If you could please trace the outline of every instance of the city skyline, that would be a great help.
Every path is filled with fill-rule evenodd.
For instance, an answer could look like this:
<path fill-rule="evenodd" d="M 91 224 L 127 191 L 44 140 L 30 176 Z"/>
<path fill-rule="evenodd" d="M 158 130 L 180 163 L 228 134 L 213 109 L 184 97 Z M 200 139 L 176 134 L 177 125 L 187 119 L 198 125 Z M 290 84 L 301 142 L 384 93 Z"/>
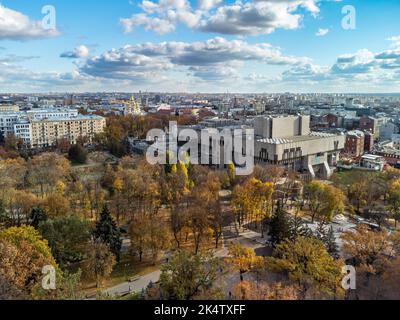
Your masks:
<path fill-rule="evenodd" d="M 211 0 L 189 1 L 182 0 L 158 1 L 134 1 L 122 0 L 98 4 L 93 1 L 78 3 L 55 0 L 51 4 L 55 10 L 55 28 L 46 28 L 41 23 L 46 14 L 41 9 L 48 4 L 43 1 L 26 2 L 19 0 L 5 1 L 0 5 L 0 91 L 9 93 L 30 92 L 136 92 L 140 90 L 153 92 L 266 93 L 282 92 L 349 93 L 396 93 L 400 78 L 400 37 L 395 25 L 399 10 L 395 0 L 377 4 L 373 1 L 304 0 L 286 1 L 271 0 L 238 2 Z M 350 5 L 355 9 L 355 30 L 347 30 L 342 26 L 343 8 Z"/>

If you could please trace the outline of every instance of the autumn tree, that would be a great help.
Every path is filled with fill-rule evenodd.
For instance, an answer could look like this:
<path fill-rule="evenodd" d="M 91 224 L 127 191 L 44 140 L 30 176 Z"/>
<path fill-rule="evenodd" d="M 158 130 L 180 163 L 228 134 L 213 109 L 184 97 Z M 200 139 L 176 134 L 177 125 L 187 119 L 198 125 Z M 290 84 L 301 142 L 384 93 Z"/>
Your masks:
<path fill-rule="evenodd" d="M 243 274 L 250 271 L 259 270 L 263 268 L 264 258 L 256 255 L 255 251 L 251 248 L 241 246 L 239 243 L 232 243 L 228 249 L 228 255 L 227 262 L 231 265 L 233 269 L 239 271 L 240 275 L 240 279 L 243 280 Z"/>
<path fill-rule="evenodd" d="M 39 201 L 35 195 L 27 191 L 23 190 L 10 189 L 7 198 L 4 202 L 8 218 L 9 218 L 13 226 L 20 226 L 24 223 L 28 223 L 28 219 L 32 209 L 37 205 Z"/>
<path fill-rule="evenodd" d="M 4 200 L 7 193 L 7 190 L 12 189 L 17 189 L 25 186 L 25 180 L 27 172 L 27 166 L 25 160 L 21 158 L 11 159 L 0 160 L 0 199 Z"/>
<path fill-rule="evenodd" d="M 217 272 L 220 267 L 218 258 L 211 258 L 210 256 L 201 254 L 196 255 L 188 251 L 177 251 L 169 260 L 169 262 L 161 266 L 160 287 L 163 293 L 163 296 L 169 299 L 187 300 L 191 300 L 204 291 L 210 289 L 217 277 Z"/>
<path fill-rule="evenodd" d="M 157 213 L 161 205 L 160 196 L 160 185 L 158 180 L 159 172 L 159 167 L 153 167 L 144 162 L 141 162 L 136 170 L 127 170 L 118 173 L 124 183 L 121 190 L 121 196 L 125 199 L 128 206 L 126 209 L 130 211 L 131 218 L 133 218 L 135 214 L 153 214 Z"/>
<path fill-rule="evenodd" d="M 396 257 L 398 258 L 392 260 L 387 268 L 384 273 L 381 280 L 381 290 L 379 290 L 380 297 L 383 299 L 392 300 L 400 300 L 400 256 Z"/>
<path fill-rule="evenodd" d="M 368 201 L 369 185 L 370 187 L 369 181 L 366 179 L 361 179 L 357 181 L 348 186 L 348 196 L 350 203 L 354 204 L 358 213 L 360 213 L 361 208 L 365 207 L 367 205 Z"/>
<path fill-rule="evenodd" d="M 389 210 L 391 211 L 393 219 L 395 220 L 395 228 L 397 228 L 397 223 L 400 219 L 400 179 L 395 179 L 390 182 L 388 190 L 389 195 L 388 200 L 389 206 Z"/>
<path fill-rule="evenodd" d="M 22 300 L 26 299 L 26 295 L 24 294 L 12 283 L 3 275 L 0 272 L 0 300 L 4 301 L 11 300 L 15 301 L 16 300 Z M 2 246 L 1 242 L 0 244 L 0 248 Z"/>
<path fill-rule="evenodd" d="M 233 206 L 236 213 L 237 219 L 240 228 L 245 221 L 252 221 L 256 224 L 259 223 L 270 216 L 272 212 L 272 195 L 274 191 L 274 185 L 269 182 L 263 182 L 254 178 L 250 178 L 242 185 L 237 185 L 233 191 Z"/>
<path fill-rule="evenodd" d="M 77 194 L 84 195 L 83 201 L 87 201 L 90 213 L 91 218 L 98 216 L 103 208 L 106 200 L 106 193 L 101 186 L 101 182 L 96 179 L 93 179 L 86 181 L 82 184 L 77 186 L 78 187 Z M 79 194 L 79 189 L 81 191 Z"/>
<path fill-rule="evenodd" d="M 309 293 L 314 297 L 340 297 L 343 293 L 341 287 L 342 273 L 341 275 L 342 262 L 338 260 L 334 260 L 327 251 L 322 242 L 314 238 L 298 238 L 296 242 L 292 242 L 288 240 L 278 245 L 274 252 L 273 257 L 267 258 L 267 267 L 274 271 L 287 273 L 289 277 L 299 288 L 302 299 L 306 299 Z"/>
<path fill-rule="evenodd" d="M 109 248 L 105 243 L 98 239 L 91 243 L 88 249 L 88 255 L 84 270 L 88 276 L 92 279 L 96 281 L 97 289 L 101 286 L 103 280 L 110 276 L 116 263 L 116 259 L 114 255 Z"/>
<path fill-rule="evenodd" d="M 42 268 L 47 265 L 57 266 L 50 249 L 46 240 L 43 240 L 38 231 L 29 226 L 24 226 L 20 227 L 13 227 L 0 231 L 0 274 L 12 285 L 29 296 L 34 285 L 41 281 L 42 275 Z"/>
<path fill-rule="evenodd" d="M 258 301 L 267 300 L 298 300 L 298 289 L 294 286 L 286 286 L 281 283 L 268 284 L 264 283 L 259 284 L 251 281 L 241 281 L 236 284 L 232 290 L 233 298 L 237 300 L 254 300 Z"/>
<path fill-rule="evenodd" d="M 70 170 L 70 165 L 68 160 L 62 156 L 58 155 L 54 153 L 44 153 L 39 155 L 35 156 L 29 161 L 28 166 L 28 176 L 32 183 L 36 184 L 40 186 L 40 193 L 44 198 L 44 194 L 48 192 L 49 190 L 52 191 L 57 181 L 61 180 L 69 174 Z"/>
<path fill-rule="evenodd" d="M 343 246 L 343 250 L 346 255 L 353 260 L 355 266 L 357 267 L 359 284 L 357 291 L 360 295 L 361 287 L 365 290 L 369 288 L 373 288 L 369 298 L 376 299 L 379 294 L 382 287 L 382 276 L 390 266 L 391 262 L 399 252 L 397 245 L 399 237 L 397 233 L 391 235 L 386 231 L 373 231 L 364 225 L 360 225 L 356 231 L 347 231 L 342 234 Z"/>
<path fill-rule="evenodd" d="M 64 217 L 70 214 L 70 203 L 68 198 L 61 194 L 57 192 L 49 194 L 48 194 L 44 200 L 42 205 L 45 212 L 48 217 L 53 218 Z"/>
<path fill-rule="evenodd" d="M 229 179 L 230 186 L 233 186 L 235 182 L 236 174 L 236 170 L 235 166 L 231 161 L 227 166 L 227 172 Z"/>
<path fill-rule="evenodd" d="M 131 248 L 132 252 L 138 255 L 140 263 L 143 259 L 146 249 L 146 244 L 148 237 L 148 232 L 150 223 L 149 221 L 149 217 L 145 215 L 141 218 L 134 218 L 131 223 L 129 229 L 130 238 L 131 242 Z"/>
<path fill-rule="evenodd" d="M 160 252 L 161 251 L 169 247 L 169 231 L 166 222 L 161 219 L 158 215 L 139 215 L 141 216 L 136 216 L 130 225 L 129 231 L 131 239 L 131 249 L 139 256 L 139 260 L 142 261 L 144 255 L 148 252 L 150 252 L 152 257 L 152 261 L 155 262 Z"/>
<path fill-rule="evenodd" d="M 165 175 L 164 179 L 160 181 L 163 185 L 161 193 L 164 201 L 169 205 L 171 213 L 171 225 L 174 238 L 178 248 L 180 247 L 181 239 L 181 233 L 183 228 L 188 225 L 188 220 L 187 211 L 184 210 L 185 204 L 183 201 L 190 192 L 191 182 L 188 173 L 188 164 L 186 165 L 180 162 L 177 168 L 176 172 L 171 172 Z"/>
<path fill-rule="evenodd" d="M 214 173 L 209 172 L 206 177 L 204 182 L 195 186 L 186 200 L 188 205 L 186 209 L 188 213 L 189 221 L 189 227 L 191 230 L 193 235 L 195 248 L 195 253 L 197 254 L 203 241 L 210 233 L 211 227 L 214 226 L 214 234 L 218 240 L 221 236 L 222 228 L 220 214 L 221 214 L 220 209 L 219 199 L 220 183 L 218 178 Z"/>
<path fill-rule="evenodd" d="M 155 215 L 153 215 L 150 221 L 147 240 L 146 245 L 151 254 L 152 260 L 154 264 L 155 264 L 162 250 L 167 250 L 170 246 L 170 233 L 166 222 L 161 219 Z"/>
<path fill-rule="evenodd" d="M 335 214 L 342 212 L 344 208 L 344 195 L 341 190 L 333 186 L 317 181 L 313 181 L 305 186 L 305 195 L 308 202 L 311 213 L 312 221 L 313 224 L 316 217 L 320 218 L 322 221 L 326 222 L 331 220 Z"/>

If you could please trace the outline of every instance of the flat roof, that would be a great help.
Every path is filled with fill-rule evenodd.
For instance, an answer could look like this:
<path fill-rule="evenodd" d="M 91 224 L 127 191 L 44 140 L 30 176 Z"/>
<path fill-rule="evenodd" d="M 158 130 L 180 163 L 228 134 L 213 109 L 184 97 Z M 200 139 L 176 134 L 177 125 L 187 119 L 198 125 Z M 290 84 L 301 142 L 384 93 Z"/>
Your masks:
<path fill-rule="evenodd" d="M 299 142 L 308 141 L 318 140 L 328 138 L 339 137 L 343 135 L 330 134 L 326 133 L 317 133 L 313 132 L 309 134 L 311 135 L 296 136 L 292 136 L 276 138 L 269 139 L 267 138 L 259 138 L 255 140 L 258 142 L 272 144 L 286 144 Z"/>
<path fill-rule="evenodd" d="M 377 155 L 367 154 L 365 155 L 364 156 L 363 154 L 362 159 L 373 160 L 377 160 L 382 158 L 384 157 Z"/>
<path fill-rule="evenodd" d="M 79 116 L 68 118 L 70 117 L 58 117 L 52 118 L 36 119 L 32 119 L 32 122 L 45 122 L 62 121 L 87 120 L 99 120 L 104 119 L 103 117 L 96 115 L 77 115 Z"/>

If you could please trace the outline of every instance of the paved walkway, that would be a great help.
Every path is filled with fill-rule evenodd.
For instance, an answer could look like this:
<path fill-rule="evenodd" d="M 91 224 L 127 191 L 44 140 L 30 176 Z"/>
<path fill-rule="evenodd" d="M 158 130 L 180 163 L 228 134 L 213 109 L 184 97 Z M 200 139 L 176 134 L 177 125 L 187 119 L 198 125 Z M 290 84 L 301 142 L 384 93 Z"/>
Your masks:
<path fill-rule="evenodd" d="M 155 282 L 159 281 L 160 276 L 162 271 L 158 270 L 151 273 L 138 277 L 137 280 L 130 282 L 125 282 L 105 290 L 102 292 L 112 295 L 121 296 L 130 293 L 140 292 L 147 287 L 150 283 L 151 282 L 155 283 Z"/>

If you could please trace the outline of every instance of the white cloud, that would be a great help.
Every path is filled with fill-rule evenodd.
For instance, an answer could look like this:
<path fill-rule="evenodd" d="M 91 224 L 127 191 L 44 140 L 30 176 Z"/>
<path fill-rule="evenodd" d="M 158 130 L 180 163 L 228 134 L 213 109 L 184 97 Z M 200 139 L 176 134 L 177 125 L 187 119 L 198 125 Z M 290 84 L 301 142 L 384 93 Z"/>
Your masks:
<path fill-rule="evenodd" d="M 189 1 L 185 0 L 160 0 L 157 2 L 147 0 L 143 0 L 140 6 L 144 13 L 134 14 L 129 18 L 120 20 L 121 25 L 126 33 L 132 32 L 135 26 L 143 26 L 145 30 L 151 30 L 162 34 L 173 31 L 178 23 L 182 23 L 193 30 L 223 34 L 240 35 L 248 35 L 269 34 L 278 29 L 295 29 L 299 27 L 302 17 L 299 9 L 301 8 L 315 16 L 319 13 L 318 0 L 256 0 L 243 2 L 239 0 L 231 4 L 225 4 L 220 0 L 198 0 L 196 9 L 192 8 Z"/>
<path fill-rule="evenodd" d="M 77 47 L 72 51 L 68 51 L 61 54 L 60 57 L 65 58 L 71 58 L 75 59 L 84 58 L 88 57 L 89 53 L 89 49 L 84 45 L 81 45 Z"/>
<path fill-rule="evenodd" d="M 80 68 L 82 72 L 92 76 L 112 78 L 131 79 L 137 77 L 153 76 L 172 69 L 179 70 L 184 70 L 196 77 L 213 80 L 224 77 L 230 77 L 237 73 L 244 63 L 253 61 L 268 65 L 299 65 L 310 61 L 306 58 L 286 56 L 278 49 L 266 43 L 260 44 L 250 44 L 241 40 L 229 40 L 218 37 L 212 39 L 191 43 L 179 42 L 146 43 L 138 45 L 129 45 L 117 50 L 113 49 L 90 59 Z"/>
<path fill-rule="evenodd" d="M 219 7 L 216 12 L 209 17 L 201 21 L 199 29 L 206 32 L 243 35 L 250 34 L 254 35 L 259 34 L 267 34 L 272 33 L 276 28 L 289 29 L 295 29 L 299 26 L 300 14 L 293 14 L 288 12 L 288 7 L 286 3 L 263 2 L 249 3 L 242 4 L 238 2 L 236 4 Z"/>
<path fill-rule="evenodd" d="M 321 37 L 322 37 L 328 34 L 329 33 L 329 29 L 326 29 L 320 28 L 316 34 L 316 36 Z"/>
<path fill-rule="evenodd" d="M 400 50 L 387 50 L 380 53 L 374 53 L 367 49 L 363 49 L 351 54 L 340 55 L 332 66 L 319 66 L 311 64 L 305 64 L 293 67 L 283 73 L 283 80 L 296 82 L 313 83 L 317 85 L 328 84 L 339 87 L 346 92 L 347 87 L 352 88 L 362 87 L 367 91 L 373 88 L 392 88 L 395 83 L 400 83 Z"/>
<path fill-rule="evenodd" d="M 43 27 L 41 21 L 33 21 L 27 16 L 19 12 L 5 7 L 0 4 L 0 40 L 4 39 L 19 40 L 39 39 L 53 37 L 59 35 L 59 32 L 55 29 L 47 29 Z"/>
<path fill-rule="evenodd" d="M 222 0 L 198 0 L 197 3 L 197 5 L 200 10 L 204 10 L 207 11 L 213 8 L 222 2 Z"/>
<path fill-rule="evenodd" d="M 394 36 L 387 39 L 387 40 L 391 42 L 392 44 L 391 46 L 395 48 L 399 48 L 400 50 L 400 36 Z"/>
<path fill-rule="evenodd" d="M 164 34 L 175 30 L 175 25 L 166 19 L 154 18 L 149 17 L 144 14 L 137 14 L 127 19 L 121 19 L 120 22 L 124 29 L 124 33 L 129 33 L 133 31 L 135 26 L 143 26 L 145 30 L 151 30 L 159 34 Z"/>
<path fill-rule="evenodd" d="M 160 0 L 156 2 L 145 0 L 139 5 L 144 12 L 145 13 L 134 14 L 129 18 L 124 18 L 120 19 L 120 23 L 125 33 L 133 32 L 135 27 L 142 26 L 146 30 L 151 30 L 157 33 L 162 34 L 174 31 L 177 23 L 182 23 L 191 28 L 198 24 L 201 15 L 201 11 L 193 11 L 190 4 L 187 0 Z"/>

